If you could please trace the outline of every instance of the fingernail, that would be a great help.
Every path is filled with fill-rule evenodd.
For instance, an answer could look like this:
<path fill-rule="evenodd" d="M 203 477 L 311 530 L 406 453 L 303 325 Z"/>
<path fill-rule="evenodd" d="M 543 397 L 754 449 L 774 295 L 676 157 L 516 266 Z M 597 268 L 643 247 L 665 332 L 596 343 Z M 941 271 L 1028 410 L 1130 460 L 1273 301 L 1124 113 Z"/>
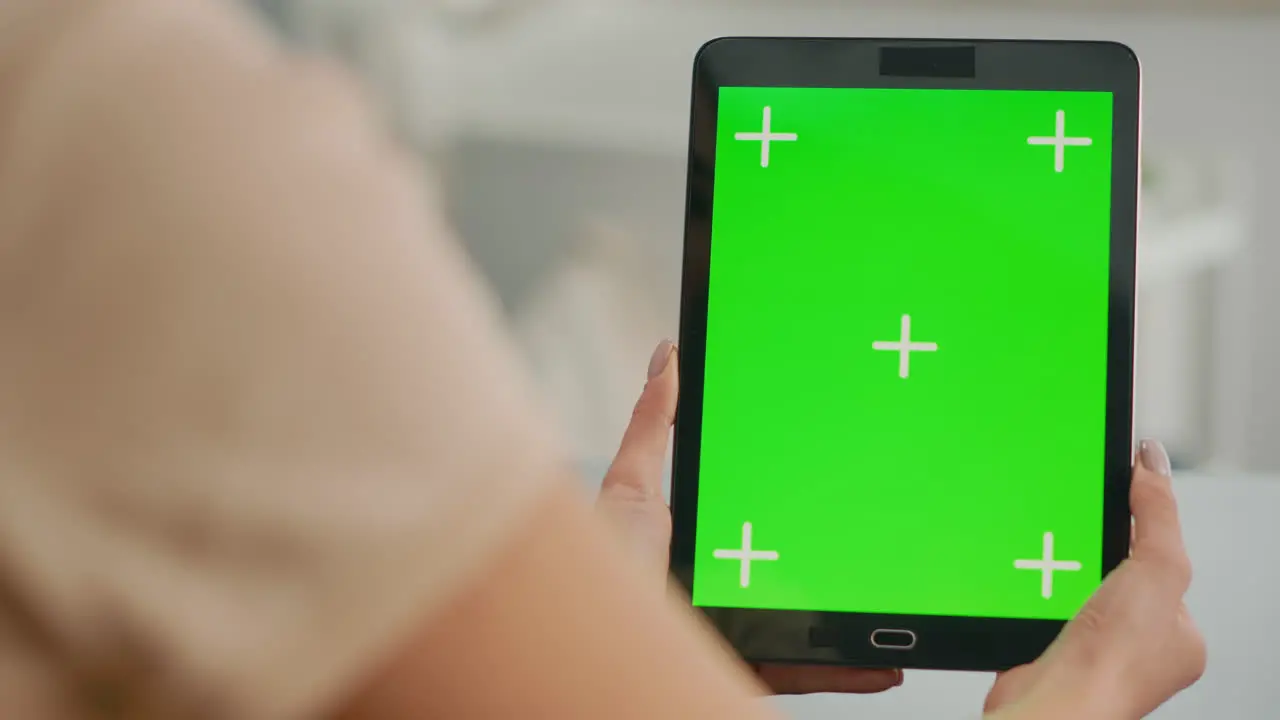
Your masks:
<path fill-rule="evenodd" d="M 905 672 L 901 669 L 897 669 L 896 672 L 897 676 L 895 686 L 896 687 L 902 686 L 905 680 Z"/>
<path fill-rule="evenodd" d="M 1139 455 L 1142 465 L 1148 470 L 1159 475 L 1167 477 L 1172 475 L 1171 463 L 1166 450 L 1162 443 L 1156 440 L 1146 439 L 1141 441 Z"/>
<path fill-rule="evenodd" d="M 670 340 L 663 340 L 654 351 L 649 364 L 647 375 L 648 379 L 652 380 L 662 375 L 669 363 L 675 347 L 674 343 Z"/>

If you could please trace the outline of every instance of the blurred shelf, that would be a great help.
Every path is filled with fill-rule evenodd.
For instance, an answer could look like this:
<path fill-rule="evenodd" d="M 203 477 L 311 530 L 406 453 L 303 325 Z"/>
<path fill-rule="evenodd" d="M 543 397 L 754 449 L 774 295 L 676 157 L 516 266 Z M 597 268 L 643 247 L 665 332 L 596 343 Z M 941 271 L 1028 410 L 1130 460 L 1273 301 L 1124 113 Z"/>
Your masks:
<path fill-rule="evenodd" d="M 847 4 L 871 8 L 891 6 L 931 9 L 949 11 L 1005 9 L 1022 11 L 1031 10 L 1064 13 L 1097 12 L 1120 13 L 1141 13 L 1159 16 L 1182 14 L 1208 15 L 1273 14 L 1280 10 L 1274 0 L 863 0 Z M 703 0 L 692 4 L 740 6 L 745 3 L 740 0 Z M 828 6 L 832 0 L 790 0 L 792 5 Z M 756 0 L 754 4 L 766 5 L 775 0 Z"/>
<path fill-rule="evenodd" d="M 1235 11 L 1276 5 L 1266 0 L 1031 0 L 868 0 L 844 2 L 821 0 L 567 0 L 548 4 L 537 20 L 503 36 L 462 43 L 454 60 L 460 89 L 457 132 L 465 138 L 592 154 L 624 164 L 629 158 L 655 159 L 679 173 L 686 159 L 689 116 L 689 83 L 692 58 L 703 41 L 720 35 L 796 35 L 1125 38 L 1145 57 L 1158 85 L 1160 70 L 1170 87 L 1147 93 L 1153 116 L 1174 117 L 1183 98 L 1167 91 L 1193 81 L 1201 86 L 1219 80 L 1214 74 L 1189 76 L 1184 43 L 1194 38 L 1224 56 L 1220 62 L 1253 68 L 1241 59 L 1261 47 L 1272 47 L 1280 22 L 1274 17 L 1232 21 L 1176 17 L 1178 9 L 1214 10 L 1225 18 Z M 1148 142 L 1148 154 L 1156 163 L 1147 178 L 1141 234 L 1141 279 L 1147 286 L 1164 284 L 1228 262 L 1241 251 L 1247 233 L 1242 212 L 1216 200 L 1213 188 L 1188 187 L 1186 178 L 1220 174 L 1199 160 L 1189 168 L 1164 168 L 1157 146 Z M 1184 148 L 1183 133 L 1166 133 L 1165 146 Z M 1142 11 L 1142 15 L 1113 15 L 1114 10 Z"/>
<path fill-rule="evenodd" d="M 1139 262 L 1141 283 L 1148 287 L 1183 281 L 1196 273 L 1222 266 L 1232 261 L 1244 248 L 1247 235 L 1242 214 L 1228 208 L 1212 208 L 1173 220 L 1145 220 L 1140 229 Z"/>
<path fill-rule="evenodd" d="M 600 108 L 587 107 L 573 112 L 544 114 L 533 121 L 528 113 L 516 133 L 506 125 L 499 130 L 478 124 L 469 125 L 467 136 L 475 140 L 494 139 L 507 148 L 525 146 L 554 154 L 558 150 L 575 155 L 586 151 L 601 155 L 620 166 L 643 157 L 647 170 L 655 159 L 672 167 L 672 175 L 681 172 L 685 162 L 687 129 L 673 130 L 671 122 L 645 122 L 643 118 L 623 118 Z M 1139 263 L 1141 283 L 1148 288 L 1180 282 L 1196 274 L 1231 263 L 1245 247 L 1248 235 L 1244 211 L 1227 204 L 1190 204 L 1192 208 L 1175 214 L 1160 211 L 1184 198 L 1165 198 L 1157 185 L 1144 190 L 1144 216 L 1140 229 Z M 1199 169 L 1205 176 L 1213 173 L 1217 168 L 1207 165 Z M 672 192 L 683 193 L 683 186 Z"/>
<path fill-rule="evenodd" d="M 482 106 L 474 103 L 464 111 L 459 134 L 465 139 L 510 141 L 580 150 L 664 156 L 683 159 L 687 154 L 688 126 L 689 119 L 687 107 L 679 113 L 648 112 L 583 103 L 538 106 L 526 103 L 515 103 L 488 97 Z"/>
<path fill-rule="evenodd" d="M 1247 88 L 1270 86 L 1269 59 L 1273 58 L 1280 13 L 1259 17 L 1243 17 L 1225 10 L 1265 4 L 1264 0 L 1081 0 L 1077 2 L 1034 0 L 1034 9 L 1021 0 L 932 0 L 837 2 L 830 0 L 560 0 L 506 32 L 459 41 L 452 61 L 459 89 L 458 130 L 478 134 L 629 151 L 683 153 L 688 121 L 690 75 L 693 57 L 704 41 L 724 35 L 932 37 L 1028 37 L 1124 40 L 1137 50 L 1147 70 L 1149 108 L 1152 117 L 1173 118 L 1183 107 L 1185 87 L 1222 87 L 1218 67 L 1239 68 L 1232 81 Z M 1220 18 L 1156 12 L 1172 6 L 1217 8 Z M 1190 43 L 1213 55 L 1215 64 L 1207 64 L 1186 51 Z M 1144 13 L 1113 13 L 1118 5 Z"/>

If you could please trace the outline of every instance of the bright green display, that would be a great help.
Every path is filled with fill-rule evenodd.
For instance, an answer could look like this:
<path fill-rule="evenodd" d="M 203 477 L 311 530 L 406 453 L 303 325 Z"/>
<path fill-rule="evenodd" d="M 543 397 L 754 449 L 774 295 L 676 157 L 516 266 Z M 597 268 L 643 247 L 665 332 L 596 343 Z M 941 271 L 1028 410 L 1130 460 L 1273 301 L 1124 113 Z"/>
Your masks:
<path fill-rule="evenodd" d="M 1067 620 L 1101 583 L 1110 225 L 1112 97 L 1108 93 L 870 89 L 724 88 L 719 106 L 704 405 L 693 600 L 698 606 Z M 907 356 L 888 346 L 910 335 Z M 1049 558 L 1056 564 L 1048 573 L 1033 566 Z M 753 556 L 746 564 L 737 557 L 748 544 Z"/>

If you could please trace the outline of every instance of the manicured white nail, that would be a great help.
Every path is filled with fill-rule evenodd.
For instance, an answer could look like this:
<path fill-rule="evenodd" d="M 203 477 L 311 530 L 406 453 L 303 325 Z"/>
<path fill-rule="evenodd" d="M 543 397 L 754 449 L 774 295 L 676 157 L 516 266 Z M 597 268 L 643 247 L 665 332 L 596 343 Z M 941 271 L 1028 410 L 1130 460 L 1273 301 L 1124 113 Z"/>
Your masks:
<path fill-rule="evenodd" d="M 648 380 L 652 380 L 662 375 L 670 363 L 671 357 L 675 349 L 675 344 L 670 340 L 663 340 L 654 351 L 649 364 L 647 375 Z"/>
<path fill-rule="evenodd" d="M 1170 477 L 1172 473 L 1171 462 L 1168 454 L 1163 444 L 1156 440 L 1147 439 L 1140 442 L 1139 455 L 1142 465 L 1148 470 L 1161 476 Z"/>

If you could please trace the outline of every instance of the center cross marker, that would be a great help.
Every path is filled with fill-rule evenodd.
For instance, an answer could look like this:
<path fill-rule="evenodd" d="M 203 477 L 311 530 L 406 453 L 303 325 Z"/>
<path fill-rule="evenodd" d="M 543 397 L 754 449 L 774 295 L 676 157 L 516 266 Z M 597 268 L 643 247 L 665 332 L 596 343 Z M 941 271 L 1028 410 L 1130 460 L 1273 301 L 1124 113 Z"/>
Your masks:
<path fill-rule="evenodd" d="M 903 315 L 901 322 L 901 335 L 900 340 L 895 342 L 885 341 L 873 343 L 873 349 L 877 351 L 885 351 L 898 352 L 900 356 L 900 363 L 899 374 L 901 378 L 906 379 L 910 376 L 910 353 L 915 352 L 938 352 L 938 343 L 926 342 L 911 342 L 911 315 Z"/>

